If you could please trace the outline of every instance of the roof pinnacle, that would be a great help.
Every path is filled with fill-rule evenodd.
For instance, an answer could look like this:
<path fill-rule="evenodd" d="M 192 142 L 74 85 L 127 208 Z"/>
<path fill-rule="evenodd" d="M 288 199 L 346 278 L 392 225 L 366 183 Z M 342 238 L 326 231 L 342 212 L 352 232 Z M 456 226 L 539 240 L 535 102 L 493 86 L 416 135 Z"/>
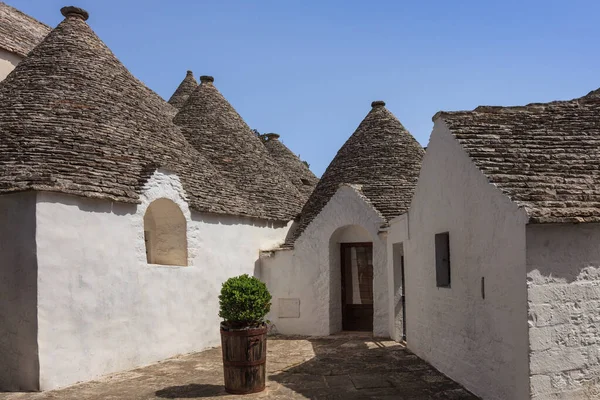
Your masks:
<path fill-rule="evenodd" d="M 73 6 L 66 6 L 61 8 L 61 14 L 65 17 L 74 17 L 79 18 L 85 21 L 89 18 L 89 13 L 85 10 L 81 8 Z"/>
<path fill-rule="evenodd" d="M 201 75 L 200 78 L 201 83 L 210 83 L 214 82 L 214 77 L 205 75 Z"/>
<path fill-rule="evenodd" d="M 375 101 L 374 100 L 371 104 L 372 108 L 381 107 L 383 107 L 387 104 L 383 101 L 379 100 Z"/>
<path fill-rule="evenodd" d="M 268 134 L 263 135 L 269 139 L 267 140 L 278 140 L 280 136 L 279 134 L 273 133 L 266 133 Z"/>

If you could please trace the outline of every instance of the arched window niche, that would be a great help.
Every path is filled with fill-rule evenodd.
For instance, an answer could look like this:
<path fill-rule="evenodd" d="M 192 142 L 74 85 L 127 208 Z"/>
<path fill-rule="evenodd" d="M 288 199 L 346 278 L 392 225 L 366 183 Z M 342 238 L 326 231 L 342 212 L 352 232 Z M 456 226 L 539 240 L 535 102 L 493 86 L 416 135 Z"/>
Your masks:
<path fill-rule="evenodd" d="M 170 200 L 165 198 L 161 198 L 152 202 L 148 207 L 144 216 L 144 232 L 147 262 L 149 264 L 153 264 L 177 266 L 188 266 L 187 237 L 187 223 L 183 213 L 177 204 Z"/>

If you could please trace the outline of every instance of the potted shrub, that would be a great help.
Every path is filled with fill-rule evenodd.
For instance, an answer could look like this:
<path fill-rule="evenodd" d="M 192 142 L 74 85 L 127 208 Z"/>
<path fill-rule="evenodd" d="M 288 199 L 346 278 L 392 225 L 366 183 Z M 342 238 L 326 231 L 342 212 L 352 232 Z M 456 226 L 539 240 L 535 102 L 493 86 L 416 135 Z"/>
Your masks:
<path fill-rule="evenodd" d="M 258 279 L 246 274 L 228 279 L 223 285 L 219 299 L 220 307 L 219 316 L 224 320 L 221 324 L 221 333 L 225 388 L 228 393 L 239 394 L 256 393 L 265 389 L 266 377 L 266 342 L 267 326 L 264 319 L 271 307 L 271 296 L 265 284 Z"/>

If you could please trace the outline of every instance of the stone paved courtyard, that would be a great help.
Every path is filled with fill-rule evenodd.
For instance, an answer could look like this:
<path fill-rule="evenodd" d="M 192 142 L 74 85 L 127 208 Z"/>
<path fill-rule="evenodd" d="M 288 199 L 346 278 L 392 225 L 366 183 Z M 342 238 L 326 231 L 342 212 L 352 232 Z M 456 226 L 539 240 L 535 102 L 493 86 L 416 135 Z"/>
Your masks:
<path fill-rule="evenodd" d="M 268 343 L 268 382 L 266 391 L 258 394 L 243 396 L 244 399 L 338 399 L 342 400 L 369 399 L 410 400 L 433 399 L 478 399 L 394 341 L 347 335 L 320 338 L 286 337 L 278 336 L 270 337 Z M 124 399 L 128 400 L 157 399 L 230 399 L 243 397 L 228 394 L 224 391 L 220 347 L 201 352 L 177 357 L 159 363 L 59 390 L 42 393 L 0 393 L 0 400 L 48 400 L 52 399 L 81 400 L 89 399 L 98 400 Z"/>

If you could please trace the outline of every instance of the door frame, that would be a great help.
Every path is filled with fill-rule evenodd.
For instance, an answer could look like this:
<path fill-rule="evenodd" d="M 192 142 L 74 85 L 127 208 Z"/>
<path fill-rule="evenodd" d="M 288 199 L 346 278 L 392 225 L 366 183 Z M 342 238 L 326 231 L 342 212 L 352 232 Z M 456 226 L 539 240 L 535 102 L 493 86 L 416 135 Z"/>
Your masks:
<path fill-rule="evenodd" d="M 401 296 L 402 314 L 402 341 L 406 342 L 406 331 L 407 333 L 406 327 L 407 323 L 406 322 L 406 309 L 405 274 L 405 255 L 402 253 L 400 266 L 401 270 L 401 288 L 402 292 Z"/>
<path fill-rule="evenodd" d="M 346 284 L 345 261 L 346 263 L 345 251 L 347 248 L 354 247 L 370 247 L 371 251 L 372 263 L 373 261 L 373 242 L 345 242 L 340 244 L 340 263 L 339 267 L 341 272 L 341 303 L 342 325 L 342 330 L 344 330 L 344 325 L 346 314 L 345 293 L 346 295 Z M 373 293 L 376 291 L 373 285 Z M 373 274 L 375 266 L 373 263 Z M 372 286 L 374 283 L 374 278 L 372 281 Z M 372 306 L 374 309 L 374 304 Z"/>

